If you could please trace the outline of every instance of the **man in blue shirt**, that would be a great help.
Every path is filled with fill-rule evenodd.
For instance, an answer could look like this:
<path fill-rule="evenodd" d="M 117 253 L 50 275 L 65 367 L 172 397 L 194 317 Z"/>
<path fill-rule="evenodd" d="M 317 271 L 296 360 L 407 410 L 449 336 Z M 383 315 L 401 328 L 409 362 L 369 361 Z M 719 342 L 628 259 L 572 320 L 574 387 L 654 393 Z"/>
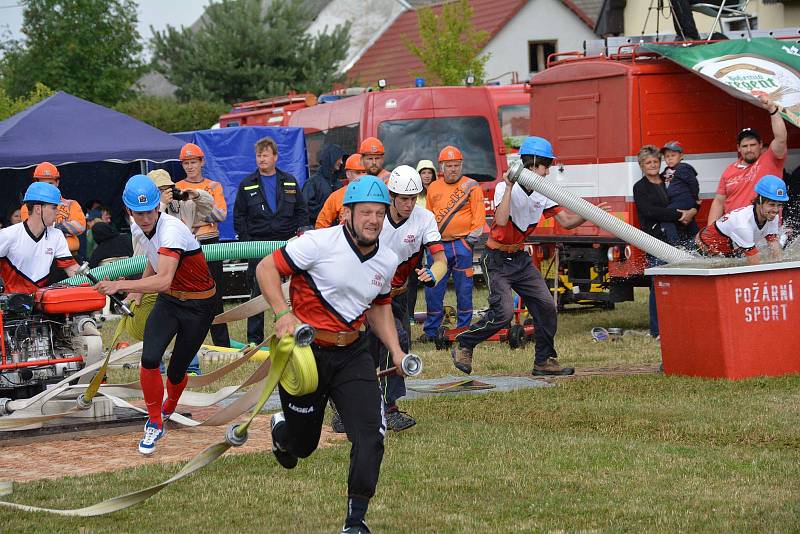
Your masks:
<path fill-rule="evenodd" d="M 278 154 L 277 145 L 271 137 L 265 137 L 256 143 L 255 150 L 257 170 L 243 180 L 239 185 L 234 206 L 234 228 L 240 241 L 257 240 L 285 241 L 296 235 L 298 229 L 308 224 L 308 213 L 305 201 L 294 176 L 277 168 Z M 264 318 L 262 313 L 248 318 L 248 342 L 261 343 L 264 338 Z M 255 275 L 255 268 L 260 260 L 249 260 L 247 274 L 249 286 L 253 297 L 261 294 Z"/>

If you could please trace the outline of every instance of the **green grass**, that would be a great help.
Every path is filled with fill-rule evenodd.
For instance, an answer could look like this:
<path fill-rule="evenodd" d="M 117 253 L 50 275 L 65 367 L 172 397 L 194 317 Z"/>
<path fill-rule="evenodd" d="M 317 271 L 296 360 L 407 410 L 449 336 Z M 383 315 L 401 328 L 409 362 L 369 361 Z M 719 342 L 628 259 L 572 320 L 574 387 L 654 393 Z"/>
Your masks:
<path fill-rule="evenodd" d="M 555 387 L 479 395 L 432 396 L 403 404 L 420 422 L 411 431 L 388 435 L 378 492 L 371 504 L 367 520 L 374 532 L 665 531 L 800 532 L 800 376 L 732 382 L 651 375 L 559 381 Z M 292 471 L 282 470 L 268 452 L 224 457 L 205 470 L 179 482 L 138 507 L 100 518 L 78 519 L 0 511 L 0 530 L 10 532 L 74 531 L 89 532 L 331 532 L 340 527 L 344 513 L 349 445 L 342 443 L 317 451 Z M 589 331 L 593 325 L 646 329 L 646 302 L 641 300 L 610 311 L 561 314 L 557 344 L 562 362 L 580 367 L 659 362 L 658 343 L 643 336 L 627 337 L 620 343 L 592 343 Z M 16 485 L 12 500 L 52 507 L 79 507 L 168 478 L 179 467 L 154 465 L 106 474 Z M 477 374 L 528 374 L 532 363 L 532 347 L 511 351 L 506 344 L 481 345 L 474 356 Z M 423 349 L 427 378 L 454 373 L 447 352 Z M 139 454 L 132 449 L 118 454 Z"/>

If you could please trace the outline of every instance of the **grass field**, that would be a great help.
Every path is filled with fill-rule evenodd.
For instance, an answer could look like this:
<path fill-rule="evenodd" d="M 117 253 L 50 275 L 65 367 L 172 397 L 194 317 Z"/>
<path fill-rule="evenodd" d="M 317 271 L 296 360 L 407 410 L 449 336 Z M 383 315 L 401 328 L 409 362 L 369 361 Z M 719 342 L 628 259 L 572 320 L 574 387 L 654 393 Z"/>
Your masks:
<path fill-rule="evenodd" d="M 704 531 L 799 532 L 800 523 L 800 376 L 731 382 L 651 375 L 559 381 L 555 387 L 479 395 L 433 396 L 402 404 L 420 423 L 410 431 L 388 435 L 380 482 L 367 518 L 373 532 Z M 268 453 L 225 457 L 202 472 L 176 484 L 136 508 L 90 520 L 0 511 L 0 532 L 337 532 L 344 514 L 349 446 L 344 442 L 316 452 L 292 471 L 284 471 Z M 659 362 L 658 342 L 641 335 L 627 336 L 619 343 L 592 343 L 589 333 L 592 326 L 614 326 L 645 331 L 647 323 L 646 300 L 618 305 L 616 310 L 561 314 L 557 344 L 562 362 L 579 368 Z M 168 478 L 178 467 L 155 465 L 108 474 L 16 485 L 12 500 L 52 507 L 79 507 Z M 528 374 L 532 365 L 532 347 L 511 351 L 506 344 L 484 344 L 475 353 L 475 374 Z M 448 353 L 417 344 L 425 363 L 425 378 L 455 374 Z M 485 290 L 475 296 L 476 306 L 485 301 Z M 232 334 L 240 339 L 244 327 L 237 325 Z M 134 447 L 119 454 L 137 454 Z M 118 370 L 112 380 L 123 379 Z"/>

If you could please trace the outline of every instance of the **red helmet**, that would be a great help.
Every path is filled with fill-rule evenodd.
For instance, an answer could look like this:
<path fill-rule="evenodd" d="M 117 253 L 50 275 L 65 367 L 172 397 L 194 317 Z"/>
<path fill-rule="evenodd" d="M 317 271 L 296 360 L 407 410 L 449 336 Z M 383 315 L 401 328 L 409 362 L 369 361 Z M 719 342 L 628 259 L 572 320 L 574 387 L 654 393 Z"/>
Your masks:
<path fill-rule="evenodd" d="M 452 161 L 463 161 L 463 156 L 460 150 L 454 146 L 448 145 L 443 148 L 440 152 L 438 158 L 439 162 Z"/>
<path fill-rule="evenodd" d="M 203 158 L 204 154 L 202 150 L 198 145 L 191 143 L 187 143 L 181 148 L 179 159 L 182 161 L 199 158 Z"/>
<path fill-rule="evenodd" d="M 359 153 L 363 155 L 382 155 L 386 152 L 384 146 L 380 140 L 375 137 L 368 137 L 362 141 L 359 147 Z"/>
<path fill-rule="evenodd" d="M 46 161 L 41 163 L 36 166 L 33 175 L 33 179 L 59 179 L 60 175 L 58 169 L 54 165 Z"/>

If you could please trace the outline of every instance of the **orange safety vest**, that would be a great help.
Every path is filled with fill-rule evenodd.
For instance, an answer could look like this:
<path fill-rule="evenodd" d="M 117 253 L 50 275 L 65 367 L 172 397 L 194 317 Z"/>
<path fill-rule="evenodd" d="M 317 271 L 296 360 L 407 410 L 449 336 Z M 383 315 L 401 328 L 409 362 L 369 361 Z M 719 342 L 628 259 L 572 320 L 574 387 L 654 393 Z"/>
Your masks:
<path fill-rule="evenodd" d="M 462 238 L 485 225 L 485 218 L 484 197 L 482 189 L 476 181 L 463 175 L 456 183 L 449 184 L 442 180 L 433 181 L 427 191 L 426 206 L 434 215 L 444 242 Z"/>

